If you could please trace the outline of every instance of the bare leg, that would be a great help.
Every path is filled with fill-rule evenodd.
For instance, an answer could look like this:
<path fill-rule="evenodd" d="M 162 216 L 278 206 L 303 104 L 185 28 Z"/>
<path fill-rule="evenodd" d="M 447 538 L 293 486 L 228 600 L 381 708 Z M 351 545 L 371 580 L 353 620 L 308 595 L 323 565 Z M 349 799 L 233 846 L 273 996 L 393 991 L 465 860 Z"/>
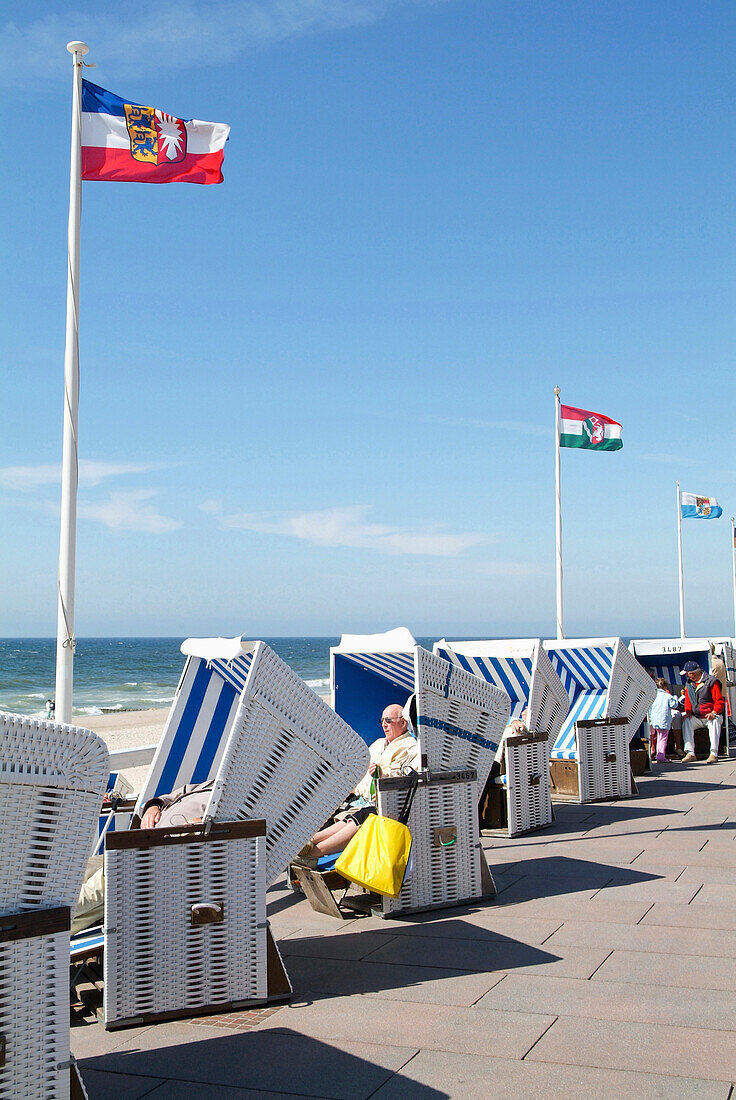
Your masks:
<path fill-rule="evenodd" d="M 336 853 L 342 851 L 347 843 L 357 831 L 358 826 L 352 821 L 338 822 L 316 834 L 312 839 L 312 847 L 310 855 L 322 856 Z"/>

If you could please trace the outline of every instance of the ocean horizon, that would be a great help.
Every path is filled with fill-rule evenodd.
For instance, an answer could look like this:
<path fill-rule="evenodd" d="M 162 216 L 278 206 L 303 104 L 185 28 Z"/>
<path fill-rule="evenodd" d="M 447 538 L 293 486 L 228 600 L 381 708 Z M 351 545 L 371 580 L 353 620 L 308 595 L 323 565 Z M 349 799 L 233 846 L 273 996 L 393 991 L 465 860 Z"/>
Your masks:
<path fill-rule="evenodd" d="M 74 660 L 73 715 L 80 717 L 125 711 L 170 707 L 185 661 L 180 649 L 182 637 L 110 637 L 78 638 Z M 0 638 L 0 709 L 36 717 L 46 717 L 46 702 L 55 695 L 56 638 Z M 329 690 L 329 649 L 340 641 L 338 636 L 282 636 L 263 639 L 315 692 L 324 693 Z M 418 643 L 430 646 L 435 639 L 417 638 Z"/>

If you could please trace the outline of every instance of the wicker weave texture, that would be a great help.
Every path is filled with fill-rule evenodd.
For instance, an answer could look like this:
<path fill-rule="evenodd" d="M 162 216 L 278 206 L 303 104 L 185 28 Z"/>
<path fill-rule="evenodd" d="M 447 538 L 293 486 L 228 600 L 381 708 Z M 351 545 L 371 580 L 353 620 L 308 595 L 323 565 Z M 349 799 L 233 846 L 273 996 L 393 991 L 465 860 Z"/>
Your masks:
<path fill-rule="evenodd" d="M 532 742 L 519 745 L 506 745 L 506 777 L 508 812 L 508 832 L 510 837 L 549 825 L 552 820 L 551 788 L 549 769 L 549 742 Z M 533 776 L 536 782 L 530 782 Z"/>
<path fill-rule="evenodd" d="M 233 1001 L 262 999 L 266 998 L 265 840 L 260 836 L 106 851 L 104 994 L 103 1009 L 105 1026 L 151 1013 L 182 1012 Z M 224 904 L 223 922 L 191 926 L 192 905 L 213 902 Z"/>
<path fill-rule="evenodd" d="M 0 1069 L 0 1100 L 69 1100 L 69 1060 L 68 932 L 59 932 L 0 944 L 0 1032 L 6 1039 L 6 1062 Z"/>
<path fill-rule="evenodd" d="M 642 723 L 656 695 L 656 684 L 619 638 L 615 647 L 612 675 L 606 705 L 605 717 L 626 717 L 628 721 L 625 731 L 627 745 Z"/>
<path fill-rule="evenodd" d="M 509 697 L 504 691 L 417 645 L 415 649 L 415 677 L 417 704 L 418 735 L 422 754 L 426 756 L 429 769 L 438 772 L 472 768 L 477 772 L 479 790 L 483 789 L 491 767 L 497 747 L 509 718 L 511 705 Z"/>
<path fill-rule="evenodd" d="M 0 915 L 62 906 L 75 907 L 88 855 L 97 831 L 98 816 L 108 777 L 108 753 L 103 741 L 96 734 L 80 728 L 0 712 Z"/>
<path fill-rule="evenodd" d="M 229 740 L 219 770 L 207 814 L 217 821 L 262 818 L 267 822 L 266 886 L 274 882 L 285 870 L 294 854 L 300 850 L 367 770 L 369 759 L 366 743 L 263 642 L 258 641 L 255 648 L 251 667 Z"/>
<path fill-rule="evenodd" d="M 528 728 L 534 733 L 544 733 L 547 737 L 549 750 L 554 745 L 569 709 L 570 702 L 568 694 L 554 669 L 547 653 L 540 642 L 536 643 L 534 651 L 532 681 L 529 702 Z"/>
<path fill-rule="evenodd" d="M 382 898 L 384 915 L 395 915 L 404 911 L 452 905 L 460 901 L 481 896 L 482 890 L 479 855 L 478 802 L 478 788 L 475 780 L 444 784 L 438 776 L 428 785 L 418 786 L 407 825 L 412 835 L 413 868 L 396 899 Z M 379 790 L 379 813 L 397 818 L 404 804 L 406 792 L 402 790 Z M 446 847 L 436 842 L 436 830 L 447 830 L 455 827 L 456 842 Z"/>
<path fill-rule="evenodd" d="M 579 790 L 581 802 L 628 797 L 632 795 L 628 740 L 628 726 L 621 724 L 606 724 L 578 723 L 576 730 L 578 742 Z"/>

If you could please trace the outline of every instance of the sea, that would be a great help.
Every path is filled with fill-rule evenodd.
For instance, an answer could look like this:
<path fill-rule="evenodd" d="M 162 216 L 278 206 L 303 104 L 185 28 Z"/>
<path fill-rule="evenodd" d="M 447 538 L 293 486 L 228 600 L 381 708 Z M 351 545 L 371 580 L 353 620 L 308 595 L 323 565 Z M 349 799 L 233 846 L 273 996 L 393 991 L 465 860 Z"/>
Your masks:
<path fill-rule="evenodd" d="M 74 659 L 73 714 L 79 716 L 168 707 L 172 701 L 185 661 L 180 651 L 181 638 L 100 638 L 78 638 Z M 36 717 L 47 716 L 47 701 L 54 697 L 56 642 L 53 638 L 24 638 L 20 639 L 0 639 L 0 709 Z M 326 693 L 329 689 L 329 649 L 339 643 L 338 637 L 276 637 L 263 639 L 315 692 Z M 422 644 L 431 644 L 430 639 L 417 639 Z"/>

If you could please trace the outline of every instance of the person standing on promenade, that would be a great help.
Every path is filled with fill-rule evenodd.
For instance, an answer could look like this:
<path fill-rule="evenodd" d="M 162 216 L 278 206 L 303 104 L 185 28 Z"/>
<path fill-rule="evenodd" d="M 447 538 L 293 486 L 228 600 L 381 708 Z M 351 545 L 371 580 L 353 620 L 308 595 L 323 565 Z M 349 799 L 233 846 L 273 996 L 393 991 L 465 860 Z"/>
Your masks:
<path fill-rule="evenodd" d="M 677 697 L 671 694 L 667 682 L 661 677 L 656 679 L 657 693 L 648 713 L 648 718 L 650 730 L 650 757 L 660 762 L 666 762 L 666 750 L 669 733 L 672 723 L 672 715 L 679 705 Z"/>
<path fill-rule="evenodd" d="M 694 733 L 697 728 L 708 729 L 711 751 L 706 763 L 713 763 L 717 761 L 721 729 L 725 707 L 725 703 L 719 682 L 715 677 L 705 673 L 696 662 L 691 660 L 683 666 L 687 677 L 684 696 L 685 714 L 683 721 L 683 735 L 686 754 L 682 762 L 689 763 L 696 760 L 694 748 Z"/>

